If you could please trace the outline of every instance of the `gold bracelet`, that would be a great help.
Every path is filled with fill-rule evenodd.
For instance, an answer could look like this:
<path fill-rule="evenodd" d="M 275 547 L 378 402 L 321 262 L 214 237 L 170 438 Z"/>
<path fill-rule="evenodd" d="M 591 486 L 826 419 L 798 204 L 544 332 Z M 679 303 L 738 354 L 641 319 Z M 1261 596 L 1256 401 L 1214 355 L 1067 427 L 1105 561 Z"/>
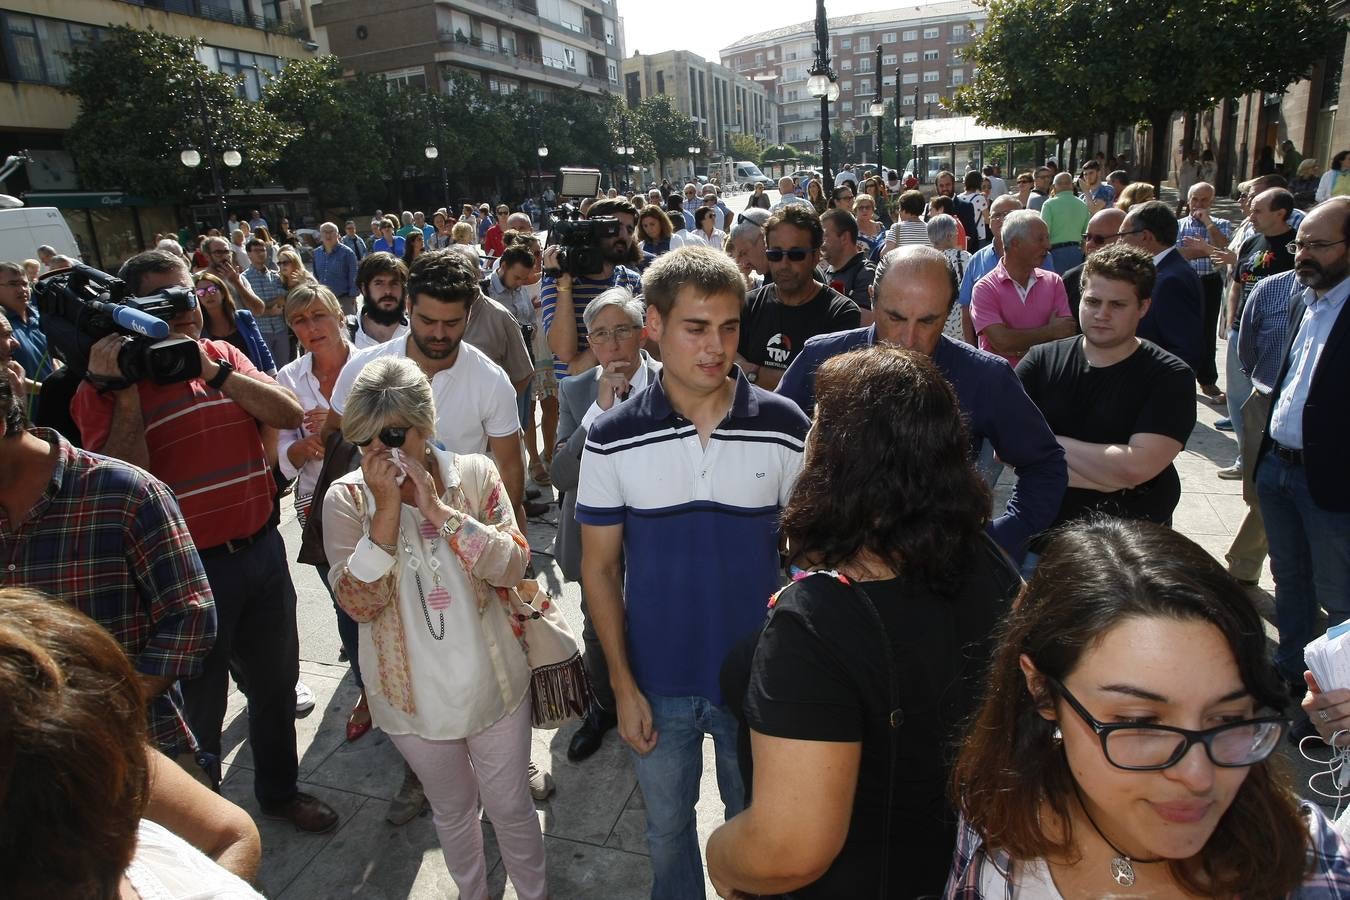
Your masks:
<path fill-rule="evenodd" d="M 370 538 L 371 543 L 390 555 L 395 556 L 397 552 L 396 545 L 392 543 L 388 544 L 377 542 L 372 538 Z"/>

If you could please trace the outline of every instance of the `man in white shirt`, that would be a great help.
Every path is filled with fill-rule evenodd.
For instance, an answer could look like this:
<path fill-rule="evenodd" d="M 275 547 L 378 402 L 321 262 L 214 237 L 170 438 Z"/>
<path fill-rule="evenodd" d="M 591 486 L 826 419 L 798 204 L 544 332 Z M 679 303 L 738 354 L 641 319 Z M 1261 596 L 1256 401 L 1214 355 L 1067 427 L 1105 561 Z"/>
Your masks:
<path fill-rule="evenodd" d="M 778 187 L 780 194 L 780 200 L 772 207 L 771 212 L 776 212 L 784 206 L 795 203 L 810 204 L 802 197 L 797 195 L 794 181 L 791 176 L 784 176 L 779 179 Z"/>
<path fill-rule="evenodd" d="M 346 318 L 349 338 L 358 351 L 407 336 L 409 330 L 405 307 L 405 290 L 408 279 L 408 270 L 402 260 L 387 252 L 380 251 L 368 254 L 361 262 L 357 272 L 357 285 L 362 301 L 359 312 Z"/>

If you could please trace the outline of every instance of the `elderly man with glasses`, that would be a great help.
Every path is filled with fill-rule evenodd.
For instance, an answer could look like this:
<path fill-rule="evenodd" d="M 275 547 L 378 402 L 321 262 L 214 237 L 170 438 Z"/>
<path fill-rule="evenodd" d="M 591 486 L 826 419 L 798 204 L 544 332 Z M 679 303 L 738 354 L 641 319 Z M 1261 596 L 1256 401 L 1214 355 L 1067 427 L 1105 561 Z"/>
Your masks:
<path fill-rule="evenodd" d="M 1118 232 L 1125 217 L 1124 211 L 1110 206 L 1094 214 L 1088 223 L 1082 238 L 1082 248 L 1085 258 L 1107 246 L 1114 244 L 1118 239 Z M 1077 321 L 1081 290 L 1081 275 L 1087 260 L 1062 274 L 1072 314 Z"/>

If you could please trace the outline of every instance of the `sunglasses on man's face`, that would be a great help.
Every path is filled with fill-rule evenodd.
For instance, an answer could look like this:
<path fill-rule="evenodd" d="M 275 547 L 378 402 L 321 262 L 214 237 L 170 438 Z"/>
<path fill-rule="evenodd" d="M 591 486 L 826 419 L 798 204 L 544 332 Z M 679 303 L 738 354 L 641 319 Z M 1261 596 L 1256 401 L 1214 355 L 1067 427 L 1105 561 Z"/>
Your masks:
<path fill-rule="evenodd" d="M 771 262 L 781 262 L 785 255 L 791 262 L 800 262 L 806 259 L 812 251 L 808 249 L 798 248 L 791 248 L 786 250 L 780 249 L 768 249 L 765 253 L 766 258 Z"/>
<path fill-rule="evenodd" d="M 389 426 L 382 429 L 378 434 L 379 439 L 382 445 L 391 449 L 400 448 L 404 445 L 409 427 L 405 426 Z M 366 447 L 372 442 L 373 438 L 367 438 L 366 440 L 354 442 L 360 447 Z"/>

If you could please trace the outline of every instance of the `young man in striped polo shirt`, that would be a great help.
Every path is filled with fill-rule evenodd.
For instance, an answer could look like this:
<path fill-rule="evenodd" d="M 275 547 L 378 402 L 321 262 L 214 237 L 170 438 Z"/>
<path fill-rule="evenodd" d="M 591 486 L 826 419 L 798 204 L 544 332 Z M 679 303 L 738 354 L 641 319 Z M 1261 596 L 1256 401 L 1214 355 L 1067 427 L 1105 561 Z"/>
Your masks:
<path fill-rule="evenodd" d="M 727 651 L 761 625 L 769 596 L 780 584 L 778 518 L 799 472 L 808 420 L 793 402 L 752 385 L 733 367 L 745 290 L 738 268 L 726 255 L 705 247 L 683 247 L 661 257 L 643 274 L 649 333 L 660 344 L 662 376 L 597 419 L 589 431 L 581 466 L 576 516 L 582 530 L 582 574 L 588 609 L 610 666 L 621 736 L 635 751 L 635 766 L 646 803 L 655 900 L 684 900 L 705 895 L 695 816 L 705 733 L 714 739 L 719 789 L 728 819 L 744 807 L 744 791 L 737 766 L 737 724 L 719 689 L 719 672 Z"/>

